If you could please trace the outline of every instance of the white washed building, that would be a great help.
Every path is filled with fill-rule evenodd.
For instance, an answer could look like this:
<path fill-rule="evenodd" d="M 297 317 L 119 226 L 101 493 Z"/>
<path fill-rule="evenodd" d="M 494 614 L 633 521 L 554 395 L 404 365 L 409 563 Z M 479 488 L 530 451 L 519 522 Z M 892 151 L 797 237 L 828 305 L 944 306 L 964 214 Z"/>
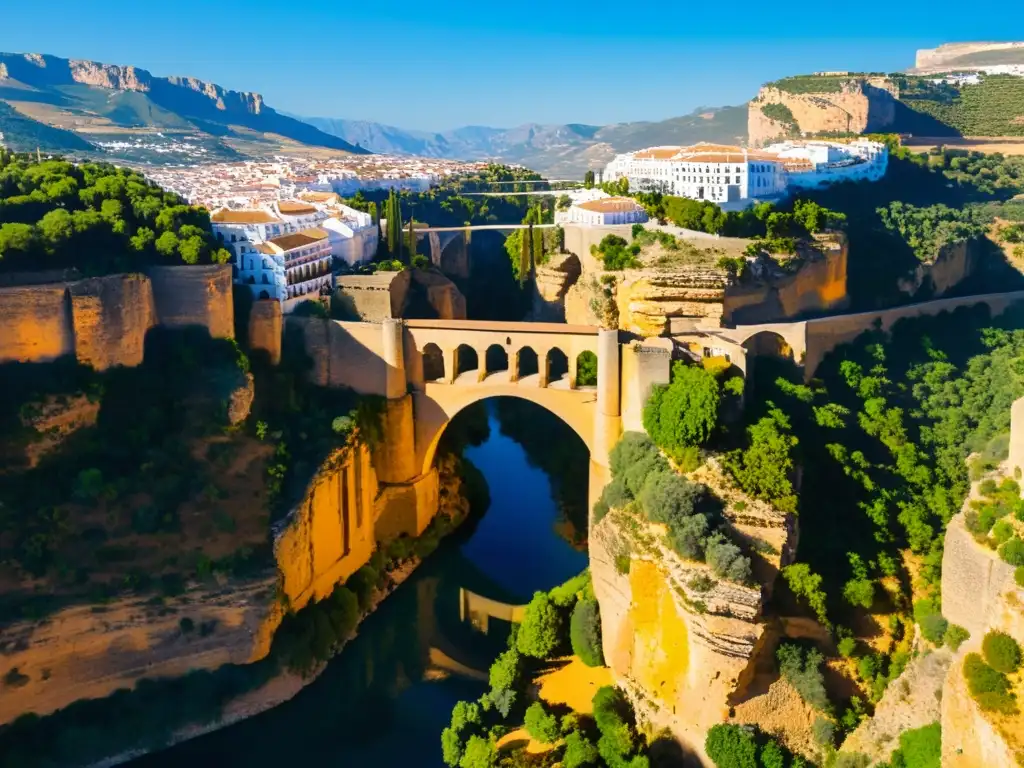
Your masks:
<path fill-rule="evenodd" d="M 620 225 L 648 222 L 648 216 L 644 208 L 630 197 L 604 197 L 577 202 L 564 211 L 556 211 L 555 224 L 582 224 L 598 226 Z"/>
<path fill-rule="evenodd" d="M 734 146 L 702 143 L 687 147 L 670 146 L 656 147 L 618 155 L 605 169 L 604 177 L 608 182 L 627 177 L 632 191 L 659 191 L 666 194 L 713 202 L 727 210 L 740 209 L 759 201 L 777 199 L 787 194 L 791 188 L 815 187 L 843 180 L 877 180 L 883 176 L 887 167 L 888 151 L 884 144 L 862 140 L 848 143 L 819 141 L 790 141 L 757 150 Z"/>

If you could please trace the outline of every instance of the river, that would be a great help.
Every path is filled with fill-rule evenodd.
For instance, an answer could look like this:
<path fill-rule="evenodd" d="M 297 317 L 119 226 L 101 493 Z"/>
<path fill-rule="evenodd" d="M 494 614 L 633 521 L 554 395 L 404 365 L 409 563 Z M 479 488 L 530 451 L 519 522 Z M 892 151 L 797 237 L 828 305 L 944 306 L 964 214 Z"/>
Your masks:
<path fill-rule="evenodd" d="M 287 703 L 240 723 L 134 761 L 135 768 L 222 765 L 279 767 L 297 759 L 320 766 L 409 766 L 441 768 L 440 732 L 449 722 L 451 709 L 459 699 L 475 699 L 485 690 L 487 669 L 507 643 L 508 622 L 492 618 L 473 621 L 459 615 L 465 592 L 513 604 L 527 603 L 535 590 L 547 590 L 586 568 L 587 553 L 571 545 L 558 531 L 566 529 L 558 500 L 565 509 L 567 496 L 585 507 L 586 486 L 566 488 L 567 476 L 552 477 L 539 466 L 553 466 L 536 452 L 546 437 L 564 455 L 568 440 L 550 420 L 554 417 L 529 404 L 491 401 L 477 411 L 476 437 L 462 451 L 487 480 L 491 499 L 487 510 L 450 538 L 360 626 L 358 634 L 330 664 L 318 678 Z M 523 445 L 500 431 L 503 421 L 507 432 L 521 436 L 524 430 L 538 429 L 542 439 L 529 441 L 532 457 Z M 582 442 L 574 464 L 587 460 Z M 458 426 L 461 414 L 448 429 Z M 481 428 L 485 412 L 487 429 Z"/>

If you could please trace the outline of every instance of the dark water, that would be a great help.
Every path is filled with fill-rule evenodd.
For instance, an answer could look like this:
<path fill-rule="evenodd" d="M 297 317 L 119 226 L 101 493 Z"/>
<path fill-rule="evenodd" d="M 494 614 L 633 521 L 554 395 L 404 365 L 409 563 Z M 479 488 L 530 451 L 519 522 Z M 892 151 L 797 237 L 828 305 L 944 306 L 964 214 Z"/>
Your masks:
<path fill-rule="evenodd" d="M 441 768 L 439 737 L 457 700 L 477 697 L 484 691 L 487 668 L 507 642 L 508 623 L 493 618 L 473 623 L 459 615 L 466 591 L 517 605 L 528 601 L 534 591 L 547 589 L 582 571 L 587 565 L 586 553 L 575 549 L 555 531 L 560 515 L 548 474 L 530 463 L 525 448 L 500 432 L 497 408 L 490 404 L 485 413 L 490 435 L 464 453 L 487 479 L 492 502 L 484 515 L 445 543 L 360 626 L 359 634 L 312 684 L 281 706 L 233 726 L 136 761 L 136 768 L 175 766 L 288 766 L 292 760 L 323 766 L 418 766 Z M 486 433 L 479 410 L 476 442 Z"/>

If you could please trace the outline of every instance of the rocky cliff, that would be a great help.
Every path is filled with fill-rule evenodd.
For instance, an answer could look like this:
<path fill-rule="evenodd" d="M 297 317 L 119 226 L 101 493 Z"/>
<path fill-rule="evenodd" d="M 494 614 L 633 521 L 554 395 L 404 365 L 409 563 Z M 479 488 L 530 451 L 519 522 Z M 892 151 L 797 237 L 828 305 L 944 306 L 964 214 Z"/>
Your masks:
<path fill-rule="evenodd" d="M 896 119 L 896 101 L 899 92 L 887 77 L 819 78 L 809 77 L 792 78 L 762 87 L 748 106 L 748 141 L 751 146 L 761 146 L 790 133 L 848 132 L 859 133 L 882 131 L 893 125 Z M 800 81 L 801 86 L 798 90 L 786 84 L 792 81 Z M 787 116 L 787 121 L 778 120 L 779 113 Z M 821 81 L 820 89 L 815 88 L 815 80 Z"/>
<path fill-rule="evenodd" d="M 942 247 L 932 260 L 920 263 L 910 275 L 897 281 L 900 291 L 912 297 L 925 286 L 929 296 L 936 298 L 943 296 L 969 277 L 977 270 L 981 261 L 979 257 L 980 243 L 976 241 L 962 241 Z"/>
<path fill-rule="evenodd" d="M 8 330 L 0 336 L 0 361 L 47 362 L 72 353 L 80 362 L 102 370 L 118 365 L 135 366 L 142 363 L 145 337 L 152 327 L 180 328 L 198 326 L 206 328 L 213 338 L 234 338 L 231 266 L 227 265 L 207 266 L 154 267 L 148 275 L 128 274 L 74 281 L 0 288 L 0 323 Z"/>
<path fill-rule="evenodd" d="M 683 560 L 663 543 L 662 529 L 624 510 L 612 510 L 592 528 L 589 547 L 593 584 L 600 606 L 604 655 L 618 682 L 633 693 L 642 706 L 643 715 L 657 727 L 668 727 L 685 746 L 702 755 L 706 729 L 729 718 L 731 707 L 744 696 L 755 671 L 757 657 L 765 648 L 767 636 L 762 616 L 763 600 L 781 564 L 788 562 L 796 545 L 792 518 L 763 503 L 746 498 L 729 483 L 713 461 L 693 475 L 693 479 L 707 484 L 722 501 L 729 526 L 739 539 L 764 541 L 763 549 L 776 552 L 754 567 L 758 584 L 748 586 L 716 579 L 704 563 Z"/>

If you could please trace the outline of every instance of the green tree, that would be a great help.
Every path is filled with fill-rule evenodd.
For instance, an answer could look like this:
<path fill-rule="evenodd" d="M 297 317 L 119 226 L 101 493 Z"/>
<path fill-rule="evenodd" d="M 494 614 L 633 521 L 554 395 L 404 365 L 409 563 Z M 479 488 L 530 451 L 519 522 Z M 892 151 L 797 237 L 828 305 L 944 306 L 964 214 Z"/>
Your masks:
<path fill-rule="evenodd" d="M 655 443 L 674 459 L 681 458 L 685 449 L 702 445 L 708 440 L 716 424 L 720 397 L 718 384 L 713 375 L 704 369 L 678 362 L 673 365 L 672 382 L 666 386 L 655 386 L 644 407 L 643 414 L 644 427 Z"/>
<path fill-rule="evenodd" d="M 585 351 L 580 353 L 577 359 L 577 374 L 576 383 L 577 387 L 584 386 L 596 386 L 597 382 L 597 367 L 598 363 L 596 354 L 589 351 Z"/>
<path fill-rule="evenodd" d="M 598 765 L 599 753 L 595 744 L 579 731 L 572 731 L 565 737 L 565 749 L 562 759 L 562 768 L 593 768 Z"/>
<path fill-rule="evenodd" d="M 983 639 L 982 650 L 986 661 L 993 669 L 1006 674 L 1013 674 L 1021 665 L 1021 648 L 1012 636 L 1000 631 L 992 630 L 987 633 Z"/>
<path fill-rule="evenodd" d="M 517 636 L 517 649 L 525 655 L 545 660 L 559 647 L 561 640 L 562 616 L 547 594 L 537 591 L 527 606 Z"/>
<path fill-rule="evenodd" d="M 808 563 L 795 563 L 784 568 L 782 573 L 788 587 L 793 594 L 806 600 L 822 625 L 830 626 L 827 614 L 827 596 L 821 587 L 822 581 L 821 575 L 812 571 Z"/>
<path fill-rule="evenodd" d="M 599 605 L 595 599 L 579 599 L 573 609 L 570 621 L 570 639 L 573 652 L 587 665 L 592 667 L 604 665 L 604 660 L 602 647 Z"/>
<path fill-rule="evenodd" d="M 179 243 L 177 235 L 171 231 L 165 231 L 155 240 L 155 247 L 157 252 L 162 256 L 169 258 L 177 257 L 178 253 Z"/>
<path fill-rule="evenodd" d="M 727 724 L 718 724 L 709 729 L 705 742 L 705 750 L 708 756 L 718 768 L 758 768 L 757 747 L 754 736 L 749 727 Z"/>
<path fill-rule="evenodd" d="M 584 186 L 586 189 L 590 189 L 594 187 L 595 177 L 594 171 L 590 170 L 587 170 L 584 175 Z"/>
<path fill-rule="evenodd" d="M 546 710 L 542 702 L 536 701 L 529 706 L 525 712 L 524 725 L 531 738 L 541 743 L 550 744 L 557 742 L 560 736 L 560 731 L 557 717 Z"/>
<path fill-rule="evenodd" d="M 478 735 L 473 735 L 468 740 L 459 763 L 459 768 L 495 768 L 497 764 L 497 758 L 494 747 L 490 740 Z"/>

